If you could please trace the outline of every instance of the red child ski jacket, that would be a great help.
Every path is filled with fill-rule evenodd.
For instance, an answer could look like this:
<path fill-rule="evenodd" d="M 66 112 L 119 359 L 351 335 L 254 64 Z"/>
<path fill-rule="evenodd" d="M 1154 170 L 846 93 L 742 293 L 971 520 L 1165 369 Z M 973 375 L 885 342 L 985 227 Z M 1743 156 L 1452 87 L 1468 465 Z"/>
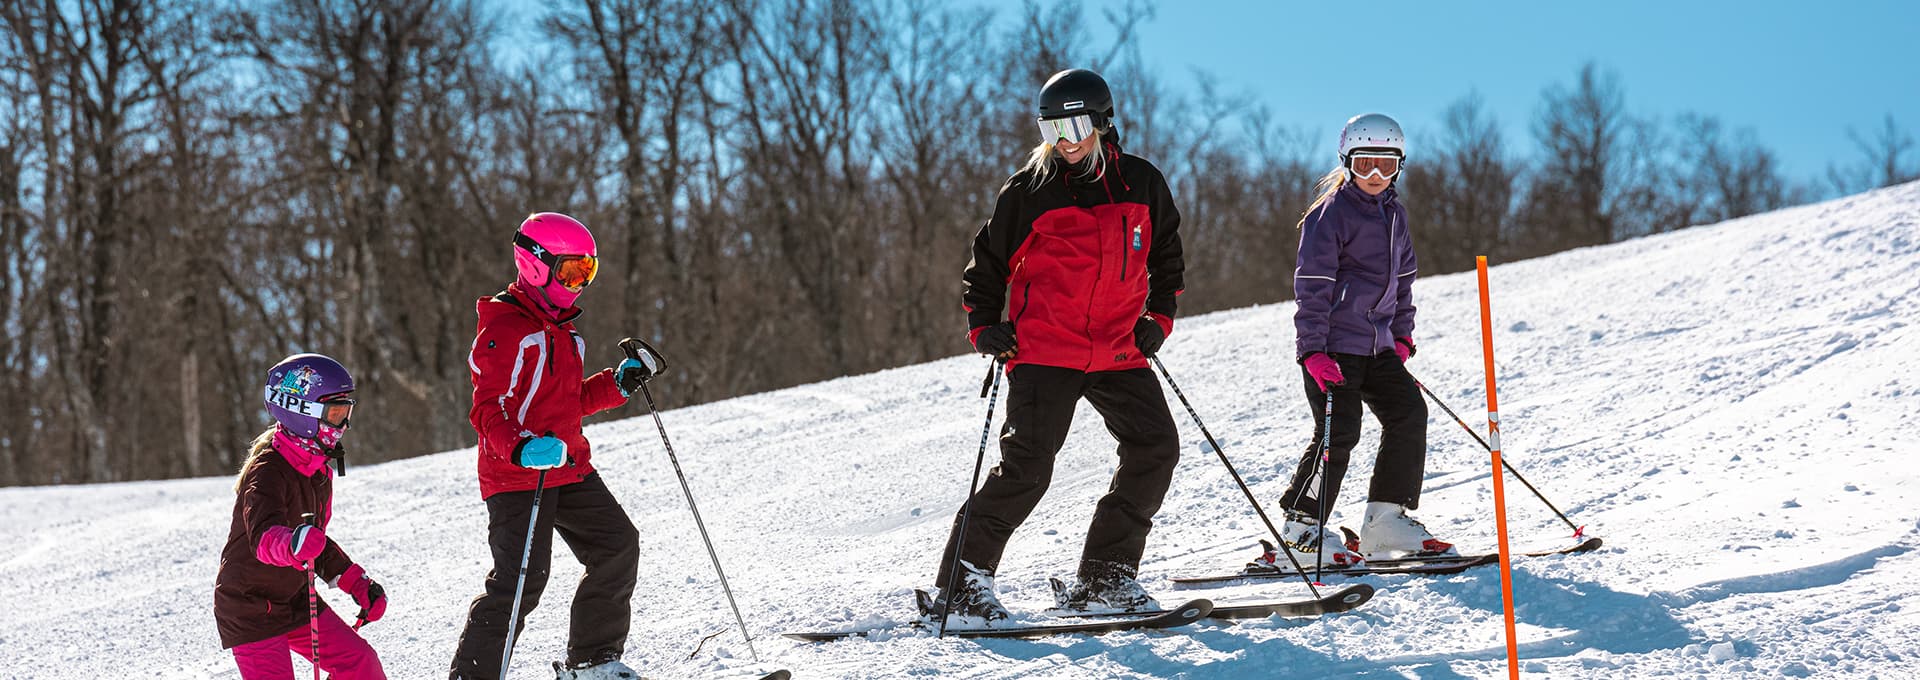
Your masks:
<path fill-rule="evenodd" d="M 557 319 L 537 309 L 516 282 L 507 291 L 477 300 L 478 330 L 468 359 L 474 394 L 469 419 L 478 436 L 478 478 L 483 499 L 502 492 L 529 491 L 535 488 L 539 472 L 513 464 L 512 453 L 519 440 L 550 434 L 562 440 L 567 446 L 567 464 L 546 473 L 546 487 L 574 484 L 593 472 L 590 443 L 582 435 L 582 418 L 626 403 L 609 368 L 583 379 L 585 343 L 571 322 L 581 311 L 573 306 L 560 312 Z"/>
<path fill-rule="evenodd" d="M 978 232 L 963 280 L 963 305 L 968 313 L 971 341 L 984 328 L 1006 320 L 1013 322 L 1019 353 L 1007 366 L 1028 363 L 1093 372 L 1143 368 L 1148 364 L 1134 343 L 1133 328 L 1142 316 L 1150 317 L 1169 335 L 1183 283 L 1184 264 L 1178 231 L 1180 217 L 1163 174 L 1149 162 L 1108 143 L 1105 172 L 1096 177 L 1074 177 L 1074 170 L 1055 158 L 1056 171 L 1046 183 L 1035 188 L 1031 171 L 1017 173 L 1002 186 L 993 216 Z"/>

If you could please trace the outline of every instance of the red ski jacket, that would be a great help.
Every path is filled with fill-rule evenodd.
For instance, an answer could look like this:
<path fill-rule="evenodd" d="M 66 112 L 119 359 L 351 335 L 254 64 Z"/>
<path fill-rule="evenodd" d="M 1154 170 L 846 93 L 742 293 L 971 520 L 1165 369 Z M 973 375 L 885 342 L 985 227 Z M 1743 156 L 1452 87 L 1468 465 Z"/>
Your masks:
<path fill-rule="evenodd" d="M 515 283 L 506 291 L 477 301 L 478 331 L 468 359 L 474 394 L 469 418 L 478 436 L 478 477 L 483 498 L 502 492 L 533 490 L 539 473 L 512 463 L 512 450 L 521 439 L 551 434 L 566 443 L 568 463 L 547 473 L 545 486 L 556 487 L 578 482 L 592 472 L 590 443 L 582 435 L 582 418 L 626 403 L 609 368 L 583 379 L 585 344 L 571 322 L 581 311 L 577 308 L 564 309 L 557 320 L 535 309 Z"/>
<path fill-rule="evenodd" d="M 1093 372 L 1143 368 L 1148 364 L 1133 342 L 1135 321 L 1148 315 L 1170 335 L 1183 282 L 1184 264 L 1178 231 L 1180 217 L 1163 174 L 1149 162 L 1108 145 L 1106 171 L 1097 178 L 1076 178 L 1057 158 L 1054 176 L 1037 188 L 1029 171 L 1014 174 L 1001 188 L 993 217 L 978 231 L 963 279 L 963 304 L 968 313 L 971 340 L 984 328 L 1005 319 L 1013 322 L 1019 351 L 1007 366 L 1029 363 Z"/>

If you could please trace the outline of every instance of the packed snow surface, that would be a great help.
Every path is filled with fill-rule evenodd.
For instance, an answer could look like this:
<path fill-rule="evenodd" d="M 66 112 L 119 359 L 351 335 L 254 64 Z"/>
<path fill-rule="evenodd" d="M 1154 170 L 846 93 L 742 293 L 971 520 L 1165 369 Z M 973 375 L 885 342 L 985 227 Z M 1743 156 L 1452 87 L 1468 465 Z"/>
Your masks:
<path fill-rule="evenodd" d="M 1911 677 L 1920 660 L 1920 298 L 1920 182 L 1799 208 L 1492 268 L 1491 285 L 1505 455 L 1532 484 L 1607 547 L 1593 554 L 1515 560 L 1514 578 L 1522 672 L 1531 677 Z M 598 467 L 641 531 L 643 554 L 627 661 L 653 678 L 732 677 L 781 666 L 801 678 L 1039 678 L 1494 677 L 1506 674 L 1499 570 L 1488 566 L 1448 577 L 1366 576 L 1381 593 L 1358 611 L 1315 618 L 1200 623 L 1182 630 L 1025 640 L 942 640 L 909 631 L 873 639 L 810 645 L 778 637 L 785 630 L 883 626 L 911 617 L 912 589 L 929 585 L 942 540 L 972 472 L 988 404 L 979 395 L 987 359 L 967 356 L 665 412 L 662 416 L 755 639 L 758 665 L 736 629 L 653 422 L 635 405 L 632 418 L 589 428 Z M 234 497 L 228 478 L 0 490 L 0 677 L 236 678 L 211 616 L 212 584 Z M 467 609 L 486 571 L 485 521 L 470 448 L 351 470 L 340 482 L 333 536 L 388 589 L 388 617 L 364 629 L 393 678 L 442 678 Z M 1182 319 L 1160 357 L 1259 498 L 1271 509 L 1312 429 L 1293 353 L 1290 302 Z M 1265 530 L 1177 400 L 1183 458 L 1147 549 L 1142 580 L 1165 600 L 1204 596 L 1222 602 L 1304 596 L 1299 581 L 1176 590 L 1168 577 L 1231 570 L 1254 555 Z M 1047 577 L 1071 575 L 1091 512 L 1114 467 L 1113 440 L 1083 406 L 1045 501 L 1014 537 L 1000 571 L 1001 598 L 1018 611 L 1048 604 Z M 1484 430 L 1486 418 L 1476 280 L 1472 273 L 1422 278 L 1414 373 L 1470 424 Z M 1473 551 L 1495 545 L 1490 456 L 1441 410 L 1433 407 L 1422 517 L 1433 531 Z M 557 546 L 554 577 L 515 657 L 515 678 L 542 678 L 545 662 L 562 657 L 576 564 Z M 1566 541 L 1571 531 L 1510 476 L 1505 492 L 1515 545 L 1534 548 Z M 1357 526 L 1377 428 L 1370 422 L 1335 519 Z"/>

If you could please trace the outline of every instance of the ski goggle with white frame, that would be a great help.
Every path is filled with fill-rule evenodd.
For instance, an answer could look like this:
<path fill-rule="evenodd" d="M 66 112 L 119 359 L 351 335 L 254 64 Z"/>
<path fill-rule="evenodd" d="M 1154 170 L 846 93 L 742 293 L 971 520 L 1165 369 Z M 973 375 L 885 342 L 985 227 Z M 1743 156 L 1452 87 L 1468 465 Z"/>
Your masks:
<path fill-rule="evenodd" d="M 325 397 L 317 401 L 309 400 L 279 392 L 277 388 L 270 386 L 266 388 L 266 398 L 275 405 L 286 410 L 317 419 L 321 424 L 340 429 L 346 429 L 356 400 L 346 394 L 342 394 Z"/>
<path fill-rule="evenodd" d="M 1402 158 L 1399 154 L 1382 152 L 1356 152 L 1349 153 L 1346 166 L 1356 179 L 1374 177 L 1385 179 L 1393 179 L 1399 174 L 1402 164 Z"/>
<path fill-rule="evenodd" d="M 1097 131 L 1092 114 L 1080 114 L 1062 118 L 1039 119 L 1038 123 L 1044 143 L 1052 144 L 1062 140 L 1070 144 L 1077 144 Z"/>

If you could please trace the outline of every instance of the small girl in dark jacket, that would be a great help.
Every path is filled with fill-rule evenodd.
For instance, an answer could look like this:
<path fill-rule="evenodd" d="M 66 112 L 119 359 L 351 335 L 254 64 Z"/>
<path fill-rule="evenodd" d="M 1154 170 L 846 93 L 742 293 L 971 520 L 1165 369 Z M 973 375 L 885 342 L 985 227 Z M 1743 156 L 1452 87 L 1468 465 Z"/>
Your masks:
<path fill-rule="evenodd" d="M 257 437 L 239 475 L 229 539 L 223 550 L 215 591 L 215 616 L 223 647 L 232 649 L 243 680 L 291 680 L 295 678 L 289 648 L 340 680 L 382 680 L 386 677 L 377 656 L 368 643 L 318 599 L 318 619 L 309 619 L 310 574 L 349 594 L 360 608 L 360 623 L 380 620 L 386 608 L 385 592 L 324 533 L 331 520 L 332 475 L 327 461 L 344 457 L 339 443 L 352 412 L 354 381 L 345 368 L 332 359 L 318 354 L 299 354 L 281 361 L 270 370 L 263 399 L 277 423 Z"/>
<path fill-rule="evenodd" d="M 1406 512 L 1418 506 L 1424 470 L 1427 411 L 1419 390 L 1403 364 L 1414 354 L 1412 289 L 1417 269 L 1405 211 L 1393 187 L 1405 157 L 1405 138 L 1398 123 L 1377 112 L 1351 118 L 1342 131 L 1339 151 L 1342 165 L 1320 181 L 1320 196 L 1303 217 L 1294 283 L 1296 300 L 1296 353 L 1317 430 L 1282 501 L 1287 516 L 1285 537 L 1296 550 L 1322 553 L 1310 561 L 1337 567 L 1400 554 L 1448 554 L 1454 547 L 1436 539 Z M 1365 403 L 1382 425 L 1381 442 L 1357 545 L 1342 540 L 1340 533 L 1324 529 L 1353 450 L 1361 437 L 1361 403 Z M 1322 465 L 1320 448 L 1326 425 L 1326 393 L 1333 391 L 1332 445 Z"/>

